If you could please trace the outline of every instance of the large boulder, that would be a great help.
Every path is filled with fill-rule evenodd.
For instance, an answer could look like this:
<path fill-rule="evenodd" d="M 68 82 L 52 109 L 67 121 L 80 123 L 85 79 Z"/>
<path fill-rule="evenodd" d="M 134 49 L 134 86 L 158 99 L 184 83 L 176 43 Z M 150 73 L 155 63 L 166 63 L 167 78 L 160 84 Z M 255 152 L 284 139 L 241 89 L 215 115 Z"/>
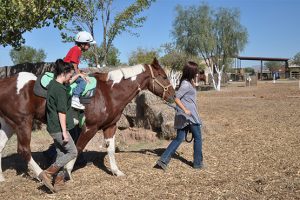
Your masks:
<path fill-rule="evenodd" d="M 174 138 L 175 134 L 174 125 L 173 127 L 175 113 L 174 109 L 165 104 L 162 100 L 148 91 L 143 91 L 130 103 L 126 106 L 123 112 L 129 122 L 132 127 L 140 127 L 151 130 L 157 132 L 159 137 L 162 138 L 169 139 Z"/>

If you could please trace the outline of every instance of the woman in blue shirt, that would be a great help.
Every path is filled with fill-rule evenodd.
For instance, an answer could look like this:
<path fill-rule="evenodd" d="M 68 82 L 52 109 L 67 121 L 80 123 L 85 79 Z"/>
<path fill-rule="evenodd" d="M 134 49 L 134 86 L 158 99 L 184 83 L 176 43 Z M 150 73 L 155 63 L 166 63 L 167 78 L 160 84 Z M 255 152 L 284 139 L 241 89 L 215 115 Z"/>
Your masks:
<path fill-rule="evenodd" d="M 199 169 L 203 167 L 202 145 L 201 126 L 202 123 L 197 111 L 196 96 L 195 82 L 194 82 L 196 75 L 198 71 L 198 66 L 196 63 L 189 61 L 184 67 L 182 72 L 182 76 L 180 80 L 180 85 L 175 97 L 175 101 L 177 109 L 174 122 L 174 127 L 177 131 L 177 136 L 169 145 L 165 151 L 157 162 L 157 165 L 163 169 L 166 170 L 169 162 L 172 156 L 185 138 L 185 132 L 187 128 L 191 131 L 194 139 L 194 157 L 193 168 Z"/>

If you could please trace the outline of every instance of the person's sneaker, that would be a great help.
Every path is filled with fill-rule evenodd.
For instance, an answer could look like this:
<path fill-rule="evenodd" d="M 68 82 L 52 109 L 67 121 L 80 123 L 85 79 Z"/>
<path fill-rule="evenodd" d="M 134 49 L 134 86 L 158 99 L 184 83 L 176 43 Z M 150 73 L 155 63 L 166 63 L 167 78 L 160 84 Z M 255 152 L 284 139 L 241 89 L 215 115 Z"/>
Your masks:
<path fill-rule="evenodd" d="M 84 110 L 85 108 L 85 106 L 81 104 L 79 98 L 74 96 L 72 98 L 72 102 L 71 106 L 74 108 L 81 110 Z"/>
<path fill-rule="evenodd" d="M 156 163 L 156 167 L 157 166 L 164 170 L 165 172 L 167 169 L 167 165 L 163 162 L 160 160 L 159 159 Z"/>
<path fill-rule="evenodd" d="M 206 168 L 205 164 L 203 163 L 199 165 L 193 165 L 193 168 L 196 169 L 202 170 Z"/>

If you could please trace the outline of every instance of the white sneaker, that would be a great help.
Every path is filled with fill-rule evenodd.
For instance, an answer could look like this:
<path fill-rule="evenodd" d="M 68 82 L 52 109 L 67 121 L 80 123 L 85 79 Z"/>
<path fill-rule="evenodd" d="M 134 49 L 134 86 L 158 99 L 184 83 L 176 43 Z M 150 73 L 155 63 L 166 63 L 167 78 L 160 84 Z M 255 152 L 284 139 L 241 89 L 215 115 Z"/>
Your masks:
<path fill-rule="evenodd" d="M 85 108 L 85 106 L 81 104 L 79 98 L 74 96 L 73 95 L 72 100 L 71 107 L 82 110 L 86 109 Z"/>

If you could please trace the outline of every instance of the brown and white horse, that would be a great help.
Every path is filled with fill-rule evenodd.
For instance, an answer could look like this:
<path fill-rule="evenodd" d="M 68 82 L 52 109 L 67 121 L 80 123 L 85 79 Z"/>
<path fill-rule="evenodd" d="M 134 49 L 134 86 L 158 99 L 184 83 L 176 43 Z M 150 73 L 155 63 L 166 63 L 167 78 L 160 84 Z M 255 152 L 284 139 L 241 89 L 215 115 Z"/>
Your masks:
<path fill-rule="evenodd" d="M 165 72 L 161 67 L 155 58 L 151 65 L 141 65 L 130 68 L 126 70 L 121 69 L 110 72 L 106 75 L 111 78 L 107 81 L 102 81 L 103 74 L 95 73 L 94 75 L 97 80 L 97 84 L 95 94 L 92 98 L 90 103 L 85 105 L 86 107 L 85 111 L 86 121 L 76 145 L 80 153 L 98 130 L 103 130 L 109 158 L 112 174 L 119 176 L 125 175 L 118 169 L 115 160 L 115 139 L 116 123 L 120 118 L 123 110 L 128 103 L 142 90 L 148 89 L 153 93 L 167 101 L 173 100 L 174 94 L 174 90 L 169 81 Z M 32 73 L 23 72 L 14 77 L 7 78 L 0 80 L 0 121 L 1 125 L 0 136 L 0 181 L 4 181 L 1 165 L 1 153 L 7 142 L 14 132 L 16 133 L 18 142 L 17 146 L 18 152 L 23 157 L 35 174 L 37 176 L 42 170 L 32 157 L 30 148 L 31 134 L 33 118 L 45 123 L 45 99 L 37 96 L 33 93 L 33 89 L 36 78 Z M 68 163 L 67 170 L 71 178 L 71 173 L 75 160 Z"/>

